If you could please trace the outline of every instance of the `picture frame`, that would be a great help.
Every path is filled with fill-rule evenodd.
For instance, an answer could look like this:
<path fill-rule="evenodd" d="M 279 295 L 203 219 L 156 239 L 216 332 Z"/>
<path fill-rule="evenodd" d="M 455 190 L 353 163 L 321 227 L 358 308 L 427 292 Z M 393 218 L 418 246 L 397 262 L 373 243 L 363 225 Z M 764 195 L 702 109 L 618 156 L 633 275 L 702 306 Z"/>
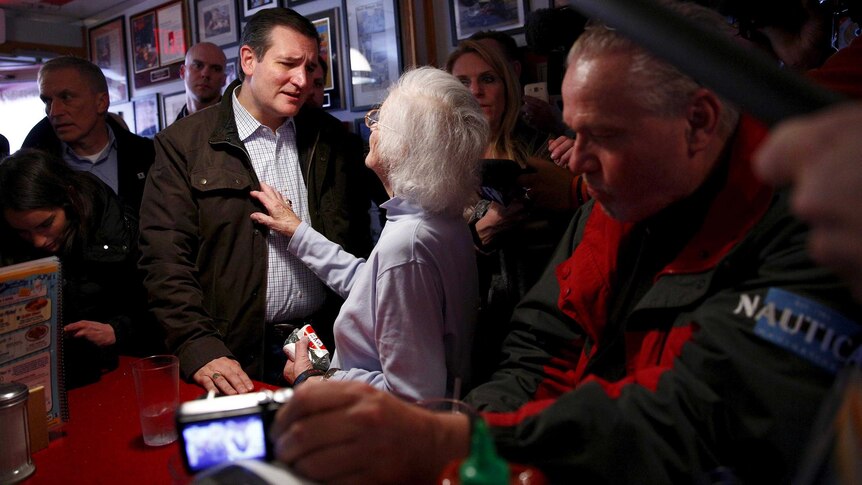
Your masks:
<path fill-rule="evenodd" d="M 174 0 L 136 14 L 129 17 L 129 27 L 132 46 L 132 55 L 134 70 L 134 79 L 136 90 L 158 83 L 179 80 L 179 69 L 190 41 L 190 33 L 185 1 L 181 0 Z"/>
<path fill-rule="evenodd" d="M 109 110 L 109 112 L 115 114 L 121 118 L 126 125 L 128 130 L 133 133 L 137 132 L 135 131 L 134 103 L 130 101 L 120 103 L 111 103 Z"/>
<path fill-rule="evenodd" d="M 88 42 L 89 60 L 99 66 L 105 76 L 108 86 L 109 98 L 111 103 L 123 103 L 129 100 L 128 64 L 126 50 L 125 19 L 123 15 L 88 29 Z"/>
<path fill-rule="evenodd" d="M 226 76 L 226 80 L 224 85 L 221 90 L 222 96 L 226 89 L 232 82 L 238 78 L 238 70 L 237 58 L 233 57 L 226 60 L 225 69 Z"/>
<path fill-rule="evenodd" d="M 285 0 L 285 6 L 292 8 L 292 7 L 303 4 L 308 3 L 315 0 Z"/>
<path fill-rule="evenodd" d="M 136 74 L 158 67 L 158 49 L 156 31 L 156 22 L 155 11 L 153 10 L 135 16 L 131 16 L 129 21 L 132 43 L 132 53 L 134 72 Z"/>
<path fill-rule="evenodd" d="M 461 40 L 466 39 L 476 32 L 489 30 L 500 31 L 512 34 L 523 32 L 525 27 L 526 17 L 528 11 L 527 0 L 497 0 L 493 2 L 482 2 L 459 0 L 449 0 L 452 38 L 455 45 Z"/>
<path fill-rule="evenodd" d="M 177 116 L 186 104 L 186 94 L 184 90 L 173 93 L 161 95 L 161 102 L 162 124 L 163 129 L 168 127 L 175 121 Z"/>
<path fill-rule="evenodd" d="M 143 96 L 134 100 L 135 133 L 141 136 L 152 138 L 160 129 L 160 115 L 158 93 Z"/>
<path fill-rule="evenodd" d="M 398 6 L 396 0 L 343 0 L 342 6 L 347 18 L 348 74 L 345 76 L 348 80 L 351 111 L 364 111 L 381 102 L 385 97 L 388 87 L 400 77 L 401 65 L 401 50 L 399 40 Z"/>
<path fill-rule="evenodd" d="M 240 34 L 236 0 L 195 0 L 194 6 L 197 31 L 196 42 L 210 42 L 224 48 L 233 46 L 238 43 Z"/>
<path fill-rule="evenodd" d="M 279 5 L 278 0 L 239 0 L 242 6 L 243 18 L 245 21 L 259 11 L 264 9 L 278 7 Z"/>
<path fill-rule="evenodd" d="M 341 74 L 341 61 L 340 57 L 341 45 L 340 13 L 338 8 L 333 8 L 306 16 L 316 27 L 321 40 L 319 57 L 326 60 L 328 70 L 325 74 L 324 99 L 323 109 L 343 109 L 344 105 L 343 80 Z"/>
<path fill-rule="evenodd" d="M 183 1 L 166 4 L 162 7 L 156 9 L 157 26 L 159 53 L 159 64 L 162 66 L 177 62 L 183 62 L 187 48 L 188 43 L 187 39 L 188 35 L 187 23 L 184 14 L 184 2 Z"/>

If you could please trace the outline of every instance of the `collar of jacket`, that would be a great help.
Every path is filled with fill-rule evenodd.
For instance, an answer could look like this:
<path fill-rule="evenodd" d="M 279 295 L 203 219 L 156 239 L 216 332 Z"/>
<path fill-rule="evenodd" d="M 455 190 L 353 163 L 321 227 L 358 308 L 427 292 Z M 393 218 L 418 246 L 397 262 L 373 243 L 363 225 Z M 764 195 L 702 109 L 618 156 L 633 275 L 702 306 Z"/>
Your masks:
<path fill-rule="evenodd" d="M 239 137 L 236 125 L 232 103 L 234 90 L 238 88 L 242 83 L 238 80 L 234 80 L 226 89 L 219 104 L 216 127 L 210 135 L 208 142 L 211 144 L 228 144 L 242 150 L 248 160 L 249 157 Z"/>
<path fill-rule="evenodd" d="M 703 272 L 715 267 L 749 232 L 770 207 L 774 192 L 772 188 L 759 180 L 752 171 L 751 158 L 754 152 L 766 135 L 766 127 L 752 118 L 742 116 L 735 138 L 731 138 L 732 148 L 728 178 L 724 188 L 719 193 L 706 214 L 702 228 L 679 255 L 657 275 L 656 279 L 669 274 L 687 274 Z"/>
<path fill-rule="evenodd" d="M 51 125 L 47 116 L 36 124 L 26 138 L 23 144 L 23 148 L 36 148 L 54 154 L 58 156 L 62 156 L 62 144 L 56 133 Z M 107 124 L 113 132 L 119 148 L 121 138 L 125 138 L 125 133 L 130 133 L 116 122 L 111 116 L 105 115 Z"/>
<path fill-rule="evenodd" d="M 732 149 L 726 182 L 709 205 L 702 226 L 686 244 L 682 251 L 655 276 L 655 281 L 666 275 L 692 274 L 705 272 L 713 268 L 741 241 L 768 210 L 774 191 L 755 177 L 751 170 L 750 156 L 765 135 L 765 128 L 751 118 L 743 118 L 732 142 Z M 611 219 L 601 208 L 593 205 L 587 220 L 583 235 L 571 257 L 556 267 L 555 271 L 561 290 L 557 304 L 563 312 L 580 323 L 592 339 L 596 342 L 607 319 L 607 303 L 613 294 L 611 282 L 615 273 L 620 243 L 634 225 Z"/>

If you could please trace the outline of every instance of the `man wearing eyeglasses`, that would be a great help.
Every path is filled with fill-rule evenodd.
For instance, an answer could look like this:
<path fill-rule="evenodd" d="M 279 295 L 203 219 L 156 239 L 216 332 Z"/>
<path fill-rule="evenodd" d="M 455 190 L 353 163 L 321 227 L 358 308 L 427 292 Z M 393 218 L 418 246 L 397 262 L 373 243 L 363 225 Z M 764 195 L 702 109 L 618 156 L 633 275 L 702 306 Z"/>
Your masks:
<path fill-rule="evenodd" d="M 187 51 L 184 64 L 180 66 L 180 76 L 184 81 L 186 97 L 186 103 L 178 114 L 176 120 L 180 119 L 209 106 L 217 104 L 221 99 L 221 90 L 226 80 L 226 58 L 221 48 L 211 42 L 201 42 L 193 46 Z"/>
<path fill-rule="evenodd" d="M 318 231 L 356 256 L 366 256 L 371 250 L 367 189 L 359 182 L 362 151 L 348 140 L 343 124 L 321 110 L 303 105 L 312 91 L 312 79 L 318 63 L 319 38 L 313 23 L 290 9 L 276 8 L 257 12 L 244 29 L 238 59 L 239 79 L 228 87 L 219 105 L 178 121 L 156 136 L 157 160 L 146 187 L 141 218 L 141 263 L 154 314 L 166 329 L 168 347 L 179 356 L 182 376 L 206 389 L 231 394 L 253 391 L 250 378 L 280 384 L 286 358 L 281 349 L 289 331 L 310 321 L 327 346 L 331 346 L 331 326 L 341 302 L 300 261 L 286 251 L 289 240 L 252 221 L 250 215 L 263 207 L 249 195 L 264 182 L 291 200 L 296 213 Z"/>

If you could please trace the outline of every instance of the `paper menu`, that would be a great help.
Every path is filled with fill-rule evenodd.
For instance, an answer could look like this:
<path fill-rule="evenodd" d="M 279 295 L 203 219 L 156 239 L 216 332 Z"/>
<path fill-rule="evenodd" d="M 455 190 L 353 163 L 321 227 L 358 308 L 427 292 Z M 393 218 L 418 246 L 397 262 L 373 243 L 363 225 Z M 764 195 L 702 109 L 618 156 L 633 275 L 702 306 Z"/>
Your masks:
<path fill-rule="evenodd" d="M 49 257 L 0 268 L 0 382 L 21 382 L 32 388 L 43 386 L 45 390 L 45 409 L 49 428 L 56 427 L 68 418 L 62 361 L 63 355 L 61 326 L 62 318 L 62 284 L 61 267 L 58 257 Z"/>

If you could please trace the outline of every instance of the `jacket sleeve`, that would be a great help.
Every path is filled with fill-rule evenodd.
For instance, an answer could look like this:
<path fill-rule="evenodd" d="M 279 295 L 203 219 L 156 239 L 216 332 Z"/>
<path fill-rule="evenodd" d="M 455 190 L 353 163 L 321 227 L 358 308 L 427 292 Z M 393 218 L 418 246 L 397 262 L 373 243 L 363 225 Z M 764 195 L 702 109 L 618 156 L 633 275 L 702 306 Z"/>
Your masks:
<path fill-rule="evenodd" d="M 514 315 L 514 328 L 505 345 L 508 360 L 490 382 L 469 396 L 491 424 L 499 450 L 510 459 L 537 465 L 555 481 L 574 479 L 588 483 L 690 483 L 707 478 L 706 473 L 723 466 L 750 483 L 779 483 L 788 481 L 799 462 L 819 406 L 835 376 L 804 357 L 762 337 L 755 330 L 758 320 L 742 310 L 742 301 L 764 301 L 772 288 L 786 291 L 805 301 L 817 303 L 856 319 L 859 315 L 845 287 L 829 272 L 813 265 L 805 254 L 805 227 L 782 212 L 778 217 L 772 211 L 770 228 L 743 242 L 734 261 L 740 267 L 719 267 L 709 284 L 714 287 L 692 308 L 654 314 L 670 323 L 691 322 L 692 335 L 673 350 L 675 355 L 669 367 L 643 368 L 616 383 L 590 379 L 566 387 L 565 379 L 575 360 L 557 349 L 579 350 L 572 322 L 555 311 L 556 292 L 543 301 L 536 292 L 553 292 L 552 273 L 546 273 L 538 287 L 527 296 Z M 851 323 L 856 340 L 860 338 L 860 325 Z"/>
<path fill-rule="evenodd" d="M 159 135 L 155 138 L 156 152 L 155 163 L 149 173 L 140 212 L 140 246 L 141 252 L 140 267 L 146 274 L 144 282 L 147 289 L 150 307 L 155 317 L 165 329 L 167 347 L 179 357 L 182 375 L 187 379 L 198 369 L 210 361 L 223 356 L 233 357 L 220 336 L 203 304 L 203 293 L 198 276 L 195 259 L 199 251 L 199 231 L 198 208 L 193 196 L 183 154 L 166 136 Z"/>

